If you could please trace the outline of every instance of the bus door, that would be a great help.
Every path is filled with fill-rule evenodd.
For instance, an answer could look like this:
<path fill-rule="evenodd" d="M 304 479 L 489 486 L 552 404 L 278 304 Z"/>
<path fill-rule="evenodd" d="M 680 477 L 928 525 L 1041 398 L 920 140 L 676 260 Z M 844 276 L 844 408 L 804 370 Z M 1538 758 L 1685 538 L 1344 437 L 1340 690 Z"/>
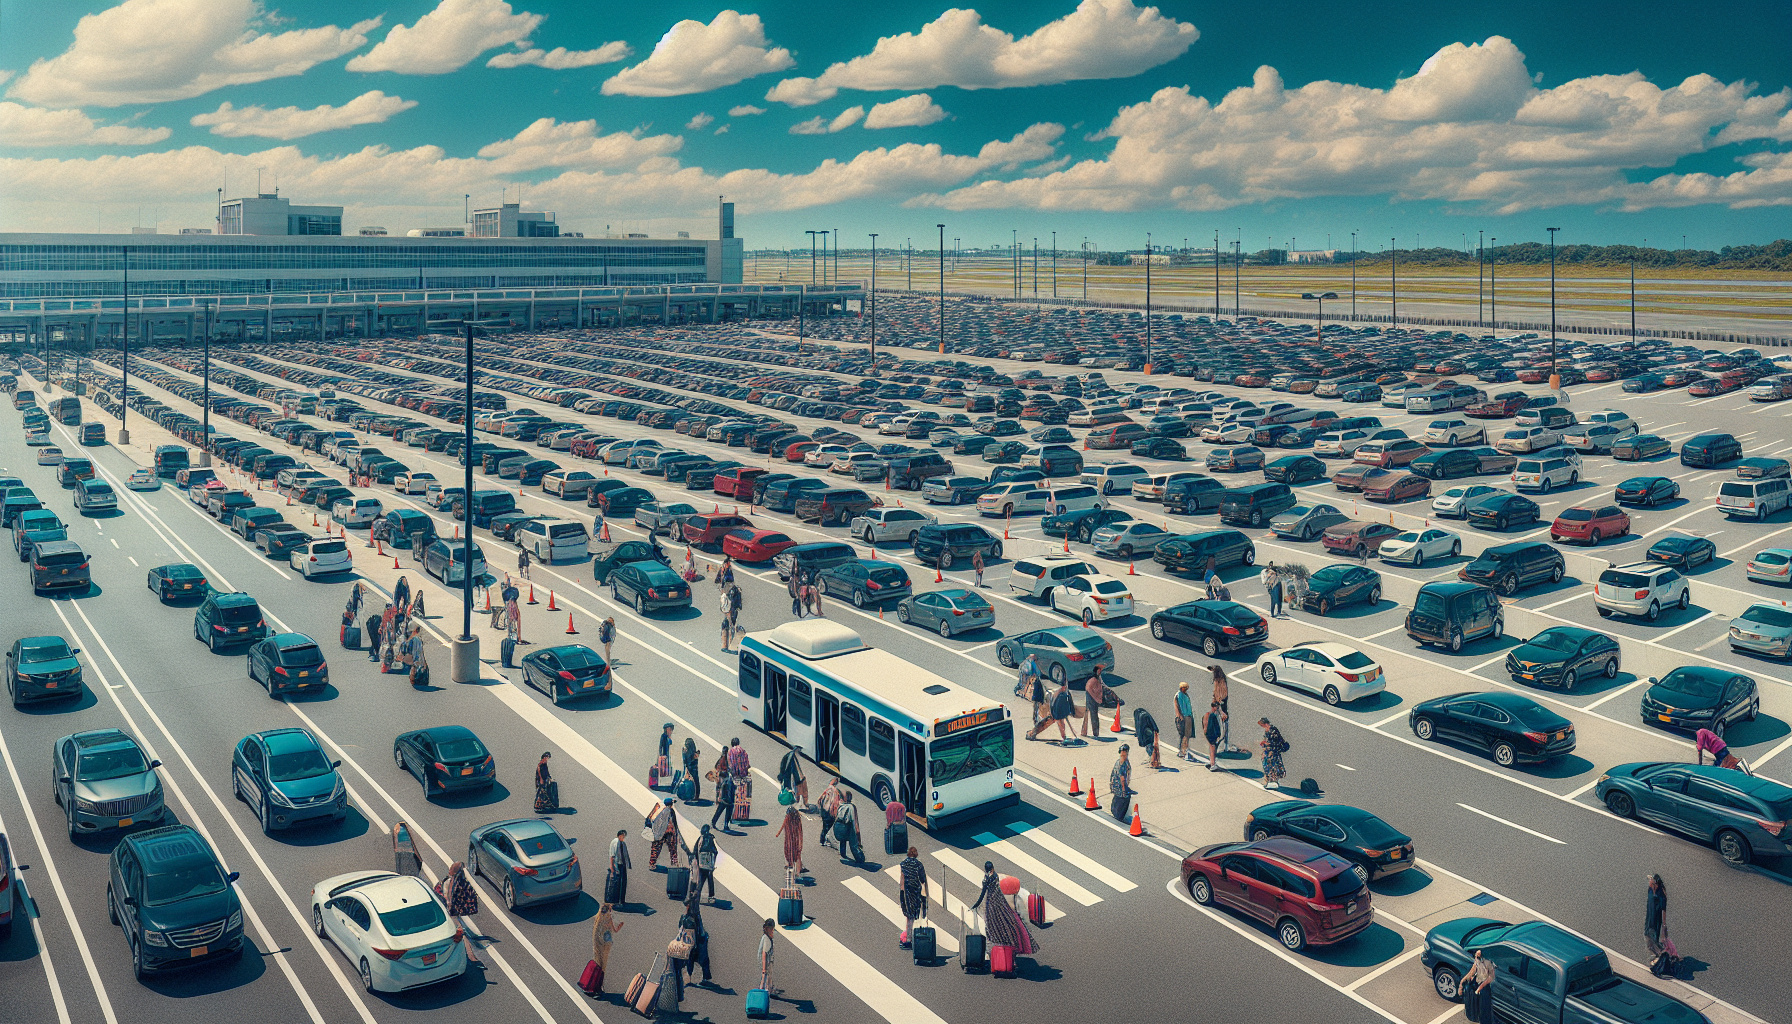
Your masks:
<path fill-rule="evenodd" d="M 764 731 L 782 738 L 787 730 L 787 676 L 783 670 L 767 663 L 765 671 Z"/>
<path fill-rule="evenodd" d="M 817 763 L 835 774 L 839 773 L 840 745 L 840 706 L 837 698 L 818 687 L 814 690 L 815 704 L 815 728 L 816 742 L 815 759 Z"/>
<path fill-rule="evenodd" d="M 900 785 L 900 799 L 911 815 L 924 822 L 927 810 L 927 762 L 923 742 L 906 734 L 899 734 L 901 776 Z"/>

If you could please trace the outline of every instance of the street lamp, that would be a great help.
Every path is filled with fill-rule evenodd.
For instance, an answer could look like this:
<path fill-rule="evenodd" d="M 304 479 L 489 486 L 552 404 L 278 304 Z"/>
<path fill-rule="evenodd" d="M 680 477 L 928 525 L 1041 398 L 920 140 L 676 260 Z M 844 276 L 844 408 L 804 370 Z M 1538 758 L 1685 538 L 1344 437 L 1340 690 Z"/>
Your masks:
<path fill-rule="evenodd" d="M 876 322 L 875 318 L 877 253 L 876 246 L 877 233 L 870 233 L 871 245 L 871 280 L 869 309 L 870 325 L 870 340 L 871 376 L 876 376 Z"/>
<path fill-rule="evenodd" d="M 1397 325 L 1397 238 L 1390 237 L 1390 261 L 1392 312 L 1390 319 L 1390 327 Z"/>
<path fill-rule="evenodd" d="M 1633 248 L 1630 263 L 1630 312 L 1631 326 L 1630 335 L 1634 345 L 1637 336 L 1635 270 L 1638 249 Z M 1643 238 L 1643 246 L 1647 246 L 1647 239 Z"/>
<path fill-rule="evenodd" d="M 1551 311 L 1551 370 L 1549 384 L 1551 390 L 1559 393 L 1561 386 L 1557 364 L 1556 282 L 1556 256 L 1555 235 L 1560 229 L 1556 227 L 1546 227 L 1550 237 L 1550 253 L 1551 287 L 1550 297 Z"/>
<path fill-rule="evenodd" d="M 816 282 L 816 241 L 815 236 L 819 233 L 815 230 L 807 230 L 804 232 L 810 236 L 811 244 L 811 283 L 813 286 Z"/>
<path fill-rule="evenodd" d="M 206 324 L 203 342 L 202 383 L 203 389 L 201 451 L 200 457 L 203 465 L 210 465 L 210 436 L 209 423 L 210 401 L 209 378 L 210 374 L 209 354 L 212 337 L 212 299 L 206 301 Z"/>
<path fill-rule="evenodd" d="M 1477 303 L 1477 323 L 1484 327 L 1485 323 L 1483 316 L 1485 309 L 1483 292 L 1485 276 L 1484 268 L 1485 250 L 1484 231 L 1478 231 L 1477 256 L 1477 286 L 1478 290 Z"/>
<path fill-rule="evenodd" d="M 1051 255 L 1052 261 L 1051 270 L 1052 288 L 1052 292 L 1054 299 L 1058 299 L 1057 280 L 1057 272 L 1058 252 L 1056 244 L 1056 232 L 1052 231 L 1052 238 Z"/>
<path fill-rule="evenodd" d="M 1087 298 L 1089 245 L 1088 241 L 1085 237 L 1080 246 L 1080 250 L 1082 266 L 1082 300 L 1086 302 Z"/>
<path fill-rule="evenodd" d="M 939 250 L 939 314 L 940 334 L 938 351 L 942 356 L 945 352 L 945 268 L 944 223 L 937 224 L 940 233 Z"/>
<path fill-rule="evenodd" d="M 1353 230 L 1351 234 L 1352 240 L 1351 253 L 1351 272 L 1352 276 L 1351 295 L 1351 321 L 1356 321 L 1356 288 L 1357 258 L 1358 254 L 1356 241 L 1357 231 Z"/>
<path fill-rule="evenodd" d="M 122 349 L 122 382 L 119 414 L 120 418 L 120 427 L 118 435 L 118 444 L 129 445 L 129 434 L 126 426 L 128 410 L 129 384 L 129 335 L 130 303 L 128 281 L 128 270 L 130 247 L 124 245 L 122 266 L 123 276 L 124 306 L 121 319 Z M 139 325 L 141 331 L 141 317 Z"/>
<path fill-rule="evenodd" d="M 1216 228 L 1215 237 L 1215 245 L 1213 250 L 1214 260 L 1215 290 L 1215 300 L 1214 315 L 1216 319 L 1220 316 L 1220 291 L 1220 246 L 1219 232 Z"/>
<path fill-rule="evenodd" d="M 1490 236 L 1487 254 L 1488 281 L 1489 287 L 1488 297 L 1489 307 L 1489 325 L 1490 337 L 1497 338 L 1498 321 L 1497 316 L 1497 285 L 1496 270 L 1497 236 Z"/>
<path fill-rule="evenodd" d="M 480 678 L 479 640 L 471 631 L 474 583 L 472 496 L 474 492 L 473 453 L 475 364 L 474 347 L 474 332 L 509 328 L 508 319 L 460 321 L 465 336 L 465 396 L 463 410 L 464 443 L 461 453 L 465 468 L 463 481 L 462 516 L 464 522 L 463 627 L 461 635 L 453 639 L 450 662 L 451 680 L 458 683 L 477 683 Z M 454 322 L 450 321 L 436 326 L 451 326 Z"/>
<path fill-rule="evenodd" d="M 1309 292 L 1301 294 L 1303 299 L 1318 300 L 1318 325 L 1316 331 L 1316 340 L 1323 344 L 1323 301 L 1327 299 L 1338 299 L 1338 294 L 1329 291 L 1322 293 L 1313 293 Z"/>
<path fill-rule="evenodd" d="M 1148 376 L 1152 374 L 1152 346 L 1153 338 L 1151 314 L 1151 289 L 1152 251 L 1151 233 L 1147 231 L 1145 289 L 1145 317 L 1147 333 L 1144 368 L 1144 374 Z"/>

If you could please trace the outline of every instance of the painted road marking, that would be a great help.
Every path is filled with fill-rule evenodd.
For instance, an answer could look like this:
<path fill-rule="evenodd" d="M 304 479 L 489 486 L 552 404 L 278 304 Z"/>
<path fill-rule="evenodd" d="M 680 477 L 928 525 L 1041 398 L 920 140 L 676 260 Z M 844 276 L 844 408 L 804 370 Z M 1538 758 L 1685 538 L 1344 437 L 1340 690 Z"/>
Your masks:
<path fill-rule="evenodd" d="M 1473 813 L 1508 826 L 1525 833 L 1558 845 L 1566 845 L 1564 841 L 1510 821 L 1469 805 L 1457 802 L 1457 806 Z"/>
<path fill-rule="evenodd" d="M 1102 901 L 1102 898 L 1047 865 L 1020 848 L 1010 840 L 1001 839 L 992 833 L 984 832 L 973 837 L 973 841 L 986 849 L 1001 855 L 1045 884 L 1085 906 L 1091 906 Z"/>
<path fill-rule="evenodd" d="M 1006 826 L 1008 831 L 1037 844 L 1119 892 L 1127 892 L 1137 887 L 1135 883 L 1112 871 L 1104 865 L 1034 826 L 1023 822 L 1016 822 Z"/>
<path fill-rule="evenodd" d="M 861 898 L 874 910 L 899 929 L 906 927 L 907 923 L 898 904 L 880 891 L 870 880 L 861 875 L 856 875 L 843 880 L 842 884 Z M 955 953 L 959 948 L 957 940 L 947 930 L 936 930 L 936 948 L 942 952 Z"/>

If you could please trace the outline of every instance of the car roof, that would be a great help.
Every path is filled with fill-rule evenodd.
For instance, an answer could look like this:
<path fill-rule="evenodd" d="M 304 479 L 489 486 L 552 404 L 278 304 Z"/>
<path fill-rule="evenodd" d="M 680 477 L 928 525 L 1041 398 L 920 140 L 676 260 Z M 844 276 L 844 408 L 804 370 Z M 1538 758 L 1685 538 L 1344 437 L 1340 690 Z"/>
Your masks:
<path fill-rule="evenodd" d="M 316 739 L 304 729 L 293 727 L 265 731 L 254 734 L 271 752 L 275 754 L 308 749 L 321 749 Z"/>
<path fill-rule="evenodd" d="M 78 749 L 87 750 L 113 746 L 128 745 L 136 748 L 137 743 L 130 735 L 116 728 L 107 728 L 76 733 L 66 738 L 73 741 Z"/>

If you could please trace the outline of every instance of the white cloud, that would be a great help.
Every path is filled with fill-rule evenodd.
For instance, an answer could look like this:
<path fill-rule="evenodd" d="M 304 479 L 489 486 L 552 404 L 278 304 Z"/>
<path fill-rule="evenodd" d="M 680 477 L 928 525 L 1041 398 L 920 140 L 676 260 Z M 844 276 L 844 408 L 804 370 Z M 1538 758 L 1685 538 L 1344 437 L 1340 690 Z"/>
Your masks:
<path fill-rule="evenodd" d="M 482 173 L 510 174 L 549 168 L 573 168 L 588 169 L 633 168 L 660 161 L 681 148 L 684 140 L 676 135 L 648 136 L 640 132 L 618 132 L 600 135 L 597 121 L 557 122 L 551 118 L 540 118 L 513 138 L 486 145 L 478 151 L 479 157 L 492 162 Z"/>
<path fill-rule="evenodd" d="M 1144 102 L 1123 108 L 1095 140 L 1113 140 L 1111 155 L 1011 181 L 987 180 L 917 202 L 950 207 L 1122 211 L 1150 209 L 1213 210 L 1277 200 L 1327 196 L 1373 196 L 1466 203 L 1503 213 L 1565 205 L 1616 205 L 1624 209 L 1709 202 L 1762 206 L 1792 197 L 1785 161 L 1755 159 L 1733 176 L 1673 175 L 1642 183 L 1628 181 L 1637 169 L 1671 167 L 1680 159 L 1730 142 L 1792 137 L 1792 89 L 1755 97 L 1746 83 L 1725 84 L 1701 74 L 1664 89 L 1635 74 L 1579 78 L 1547 90 L 1536 89 L 1522 53 L 1508 39 L 1493 37 L 1480 44 L 1444 46 L 1414 75 L 1385 90 L 1321 80 L 1289 90 L 1273 67 L 1259 67 L 1250 86 L 1235 89 L 1216 104 L 1183 88 L 1164 88 Z"/>
<path fill-rule="evenodd" d="M 527 40 L 544 18 L 528 12 L 516 13 L 506 0 L 441 0 L 433 10 L 421 16 L 413 26 L 394 25 L 383 40 L 366 53 L 351 59 L 345 67 L 352 72 L 391 72 L 416 75 L 442 74 L 457 70 L 490 49 Z"/>
<path fill-rule="evenodd" d="M 865 108 L 861 106 L 854 106 L 843 111 L 831 120 L 818 115 L 812 118 L 792 126 L 789 130 L 791 134 L 808 135 L 817 135 L 837 133 L 852 126 L 865 116 Z"/>
<path fill-rule="evenodd" d="M 788 133 L 802 135 L 819 135 L 827 133 L 827 121 L 819 115 L 793 125 Z"/>
<path fill-rule="evenodd" d="M 299 75 L 320 62 L 331 60 L 366 44 L 366 33 L 382 23 L 375 17 L 344 29 L 334 26 L 278 32 L 259 32 L 260 8 L 251 0 L 127 0 L 119 5 L 79 19 L 70 48 L 52 59 L 36 61 L 8 92 L 13 97 L 48 107 L 113 106 L 185 99 L 226 86 Z"/>
<path fill-rule="evenodd" d="M 688 130 L 700 130 L 715 122 L 715 118 L 706 112 L 700 112 L 693 116 L 690 121 L 686 123 L 685 128 Z"/>
<path fill-rule="evenodd" d="M 538 66 L 551 70 L 567 70 L 620 61 L 632 56 L 634 51 L 626 42 L 612 41 L 594 50 L 582 51 L 570 51 L 561 46 L 549 51 L 536 48 L 496 54 L 485 63 L 488 67 L 508 69 L 528 65 Z"/>
<path fill-rule="evenodd" d="M 375 90 L 363 94 L 338 107 L 326 104 L 309 110 L 293 106 L 270 109 L 259 106 L 237 108 L 227 101 L 214 112 L 192 116 L 190 123 L 195 126 L 210 126 L 212 134 L 228 137 L 252 136 L 288 140 L 323 132 L 357 125 L 383 122 L 398 113 L 416 106 L 415 102 Z"/>
<path fill-rule="evenodd" d="M 923 126 L 936 123 L 947 116 L 946 111 L 934 102 L 928 94 L 921 93 L 874 105 L 864 120 L 865 128 L 870 129 Z"/>
<path fill-rule="evenodd" d="M 758 115 L 767 112 L 765 108 L 744 104 L 729 108 L 728 112 L 730 116 L 737 117 Z"/>
<path fill-rule="evenodd" d="M 141 128 L 122 125 L 100 126 L 80 110 L 70 109 L 54 110 L 30 107 L 0 100 L 0 138 L 9 147 L 34 147 L 96 145 L 148 145 L 168 139 L 172 131 L 167 128 Z"/>
<path fill-rule="evenodd" d="M 731 127 L 729 124 L 724 124 L 714 130 L 714 135 L 719 135 L 728 133 Z"/>
<path fill-rule="evenodd" d="M 841 90 L 915 90 L 947 85 L 968 89 L 1020 87 L 1080 80 L 1130 77 L 1181 56 L 1199 36 L 1195 26 L 1163 16 L 1156 7 L 1139 8 L 1130 0 L 1083 0 L 1074 11 L 1021 38 L 983 23 L 974 9 L 950 9 L 916 32 L 880 38 L 871 53 L 829 67 L 817 78 L 787 78 L 768 92 L 766 99 L 795 106 L 811 105 L 834 97 Z"/>
<path fill-rule="evenodd" d="M 659 97 L 692 94 L 728 86 L 758 75 L 785 70 L 795 63 L 788 49 L 782 47 L 768 48 L 760 16 L 724 9 L 708 25 L 694 20 L 679 21 L 659 40 L 650 56 L 640 63 L 624 69 L 603 84 L 603 94 Z"/>

